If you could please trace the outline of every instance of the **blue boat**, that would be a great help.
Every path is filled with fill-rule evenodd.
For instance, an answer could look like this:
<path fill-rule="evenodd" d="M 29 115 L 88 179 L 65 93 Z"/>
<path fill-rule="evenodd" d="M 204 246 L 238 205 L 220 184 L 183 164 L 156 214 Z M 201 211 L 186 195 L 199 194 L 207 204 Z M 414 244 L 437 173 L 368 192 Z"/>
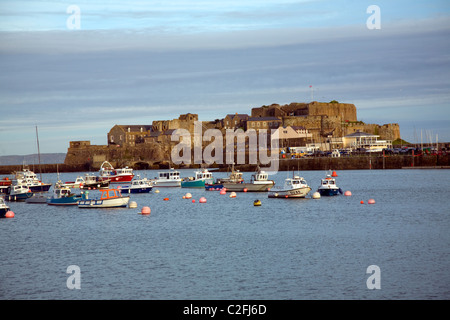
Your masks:
<path fill-rule="evenodd" d="M 52 197 L 47 198 L 47 204 L 50 205 L 57 205 L 64 206 L 73 205 L 77 205 L 79 201 L 84 199 L 84 194 L 79 194 L 71 193 L 71 189 L 67 187 L 54 187 L 54 192 Z"/>
<path fill-rule="evenodd" d="M 190 177 L 186 178 L 181 181 L 181 187 L 186 188 L 205 188 L 206 183 L 207 184 L 212 184 L 213 182 L 213 178 L 212 173 L 207 170 L 208 169 L 203 169 L 203 170 L 195 172 L 195 177 Z"/>
<path fill-rule="evenodd" d="M 149 193 L 152 189 L 153 187 L 150 181 L 145 178 L 144 179 L 140 179 L 138 175 L 138 178 L 131 181 L 131 185 L 127 185 L 123 186 L 120 187 L 121 193 Z"/>
<path fill-rule="evenodd" d="M 33 193 L 29 188 L 29 187 L 23 184 L 14 184 L 16 185 L 11 185 L 9 189 L 8 195 L 5 196 L 5 200 L 10 201 L 24 201 L 29 198 L 33 197 Z"/>
<path fill-rule="evenodd" d="M 321 184 L 318 189 L 317 191 L 319 192 L 321 196 L 335 196 L 343 193 L 342 189 L 340 188 L 336 185 L 336 181 L 332 176 L 328 174 L 324 179 L 321 179 Z"/>

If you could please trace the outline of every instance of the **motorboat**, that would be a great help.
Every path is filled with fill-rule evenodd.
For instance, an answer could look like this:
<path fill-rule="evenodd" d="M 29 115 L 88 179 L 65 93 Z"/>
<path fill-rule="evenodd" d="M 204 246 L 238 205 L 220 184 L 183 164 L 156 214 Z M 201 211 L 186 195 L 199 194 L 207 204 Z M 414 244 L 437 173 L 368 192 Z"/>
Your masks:
<path fill-rule="evenodd" d="M 307 194 L 311 191 L 311 188 L 303 178 L 298 176 L 292 176 L 294 177 L 285 179 L 284 186 L 282 187 L 275 187 L 270 190 L 268 194 L 268 198 L 305 198 Z"/>
<path fill-rule="evenodd" d="M 122 193 L 149 193 L 152 189 L 153 187 L 150 181 L 146 178 L 140 179 L 139 175 L 137 178 L 132 180 L 130 185 L 119 186 Z"/>
<path fill-rule="evenodd" d="M 205 184 L 205 190 L 219 190 L 223 188 L 223 183 L 241 183 L 244 181 L 243 177 L 243 173 L 238 170 L 234 170 L 234 165 L 233 163 L 231 170 L 231 172 L 229 176 L 224 178 L 218 178 L 215 183 L 210 184 L 206 183 Z"/>
<path fill-rule="evenodd" d="M 235 182 L 226 182 L 222 183 L 223 187 L 228 191 L 237 192 L 265 192 L 270 190 L 274 186 L 275 182 L 268 179 L 268 173 L 261 170 L 258 165 L 257 173 L 256 171 L 251 177 L 251 181 L 247 183 L 245 181 Z"/>
<path fill-rule="evenodd" d="M 58 206 L 65 205 L 63 206 L 72 205 L 78 205 L 78 201 L 84 199 L 84 194 L 76 194 L 71 192 L 71 188 L 67 187 L 55 187 L 53 193 L 52 197 L 47 198 L 47 204 L 50 205 L 60 205 Z"/>
<path fill-rule="evenodd" d="M 0 218 L 6 217 L 5 216 L 5 215 L 9 210 L 10 212 L 10 208 L 6 203 L 3 197 L 0 197 Z"/>
<path fill-rule="evenodd" d="M 23 170 L 21 171 L 16 171 L 14 179 L 13 184 L 20 185 L 26 185 L 33 193 L 38 192 L 46 192 L 50 189 L 51 185 L 50 183 L 44 183 L 38 179 L 35 173 L 27 168 L 23 168 Z"/>
<path fill-rule="evenodd" d="M 134 175 L 133 173 L 133 169 L 126 166 L 125 168 L 115 169 L 108 161 L 104 161 L 101 166 L 99 172 L 99 176 L 100 180 L 110 180 L 111 183 L 120 183 L 129 182 L 133 179 Z"/>
<path fill-rule="evenodd" d="M 180 172 L 175 170 L 172 168 L 168 171 L 160 172 L 158 173 L 158 177 L 153 180 L 152 181 L 153 186 L 156 187 L 180 187 L 181 185 L 182 178 L 180 176 Z"/>
<path fill-rule="evenodd" d="M 128 204 L 131 197 L 122 195 L 120 189 L 100 189 L 101 194 L 100 198 L 88 199 L 87 193 L 85 191 L 85 198 L 78 201 L 78 208 L 112 208 L 127 207 Z"/>
<path fill-rule="evenodd" d="M 214 182 L 212 173 L 207 170 L 208 169 L 204 169 L 195 172 L 195 176 L 186 178 L 181 181 L 181 187 L 186 188 L 205 188 L 205 185 L 210 185 Z"/>
<path fill-rule="evenodd" d="M 23 184 L 11 184 L 9 194 L 5 195 L 5 200 L 10 201 L 24 201 L 29 198 L 33 196 L 33 193 L 27 185 Z"/>
<path fill-rule="evenodd" d="M 81 189 L 96 189 L 109 188 L 109 187 L 111 180 L 98 177 L 94 175 L 86 174 L 84 178 L 83 179 L 84 181 L 80 186 Z"/>
<path fill-rule="evenodd" d="M 332 175 L 331 174 L 327 174 L 325 178 L 321 179 L 321 184 L 318 189 L 317 191 L 319 192 L 321 196 L 335 196 L 343 193 L 342 189 L 337 186 L 336 183 L 336 179 L 332 177 Z"/>
<path fill-rule="evenodd" d="M 72 181 L 61 183 L 63 182 L 59 183 L 60 188 L 61 187 L 75 188 L 79 188 L 81 187 L 85 184 L 85 180 L 82 176 L 78 176 L 75 180 L 76 181 Z"/>

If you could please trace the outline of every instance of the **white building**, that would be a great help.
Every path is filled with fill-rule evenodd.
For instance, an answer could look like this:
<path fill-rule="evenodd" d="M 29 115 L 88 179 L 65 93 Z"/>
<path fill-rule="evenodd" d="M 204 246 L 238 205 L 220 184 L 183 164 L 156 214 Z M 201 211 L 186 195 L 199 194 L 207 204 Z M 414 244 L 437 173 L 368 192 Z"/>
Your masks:
<path fill-rule="evenodd" d="M 358 131 L 350 134 L 343 137 L 343 148 L 349 148 L 355 150 L 360 148 L 364 148 L 368 152 L 380 152 L 384 149 L 388 148 L 392 148 L 392 141 L 388 140 L 378 140 L 378 135 L 369 134 L 369 133 L 362 132 L 358 130 Z"/>

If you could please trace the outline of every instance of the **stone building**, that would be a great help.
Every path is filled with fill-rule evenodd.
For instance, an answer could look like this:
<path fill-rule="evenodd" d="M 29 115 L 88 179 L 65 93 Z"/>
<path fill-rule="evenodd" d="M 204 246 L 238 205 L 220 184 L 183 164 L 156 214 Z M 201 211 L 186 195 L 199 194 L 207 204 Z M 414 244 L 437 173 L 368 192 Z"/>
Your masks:
<path fill-rule="evenodd" d="M 150 134 L 152 126 L 148 125 L 116 125 L 108 132 L 107 137 L 108 145 L 120 145 L 135 146 L 136 144 L 143 143 L 146 136 Z"/>

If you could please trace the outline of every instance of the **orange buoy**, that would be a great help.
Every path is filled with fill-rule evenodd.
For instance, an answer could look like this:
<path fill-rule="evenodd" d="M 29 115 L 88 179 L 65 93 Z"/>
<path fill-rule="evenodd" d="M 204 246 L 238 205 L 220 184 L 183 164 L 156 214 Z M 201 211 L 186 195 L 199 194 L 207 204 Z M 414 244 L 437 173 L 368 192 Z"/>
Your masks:
<path fill-rule="evenodd" d="M 200 203 L 206 203 L 207 201 L 205 197 L 201 197 L 199 200 Z"/>
<path fill-rule="evenodd" d="M 7 211 L 5 214 L 5 218 L 13 218 L 14 216 L 14 212 L 11 211 Z"/>
<path fill-rule="evenodd" d="M 364 201 L 360 201 L 361 204 L 364 204 Z"/>
<path fill-rule="evenodd" d="M 246 192 L 249 190 L 246 188 L 244 188 L 243 191 Z"/>
<path fill-rule="evenodd" d="M 162 200 L 167 201 L 169 200 L 169 198 L 165 198 Z"/>
<path fill-rule="evenodd" d="M 332 177 L 338 177 L 337 173 L 335 172 L 337 171 L 333 171 L 332 173 Z"/>
<path fill-rule="evenodd" d="M 146 206 L 141 209 L 141 214 L 144 215 L 148 215 L 152 212 L 151 211 L 150 207 Z"/>
<path fill-rule="evenodd" d="M 192 199 L 192 203 L 195 203 L 195 199 Z"/>

